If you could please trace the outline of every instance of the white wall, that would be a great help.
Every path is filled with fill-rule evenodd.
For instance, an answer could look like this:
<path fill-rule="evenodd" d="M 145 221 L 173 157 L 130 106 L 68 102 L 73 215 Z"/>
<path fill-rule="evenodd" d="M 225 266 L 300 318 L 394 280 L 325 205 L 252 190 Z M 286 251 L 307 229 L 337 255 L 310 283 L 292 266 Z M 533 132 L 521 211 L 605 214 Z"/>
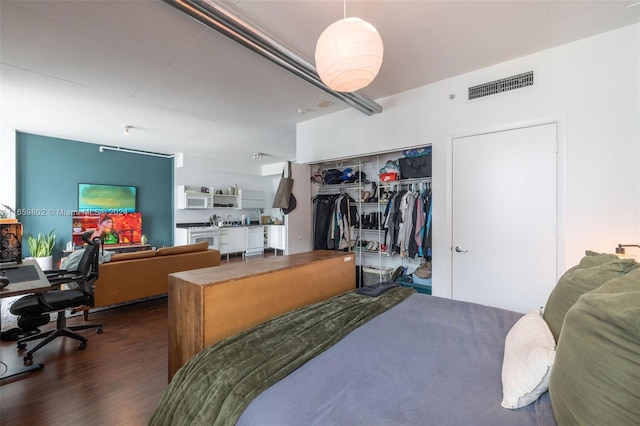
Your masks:
<path fill-rule="evenodd" d="M 261 176 L 217 171 L 213 168 L 209 169 L 193 167 L 176 167 L 174 178 L 175 185 L 202 186 L 212 187 L 215 189 L 222 189 L 226 192 L 227 188 L 236 184 L 241 189 L 261 190 L 265 192 L 265 205 L 268 207 L 264 210 L 264 214 L 272 214 L 271 206 L 273 201 L 272 181 L 273 176 Z M 243 213 L 254 220 L 259 220 L 259 214 L 256 209 L 239 210 L 237 209 L 218 209 L 194 210 L 176 209 L 175 214 L 175 223 L 181 223 L 204 222 L 213 214 L 220 215 L 226 218 L 230 214 L 234 220 L 240 218 Z M 174 203 L 177 207 L 177 198 L 179 195 L 176 190 Z"/>
<path fill-rule="evenodd" d="M 312 250 L 312 235 L 311 230 L 312 220 L 311 199 L 310 166 L 301 164 L 293 164 L 292 165 L 292 176 L 294 180 L 292 191 L 297 201 L 295 209 L 285 216 L 286 247 L 285 254 L 292 254 L 310 251 Z"/>
<path fill-rule="evenodd" d="M 561 156 L 566 163 L 566 187 L 560 189 L 561 202 L 565 204 L 566 215 L 560 237 L 564 247 L 559 268 L 563 270 L 576 263 L 587 249 L 611 253 L 618 243 L 640 243 L 640 24 L 631 26 L 462 75 L 379 100 L 385 110 L 380 114 L 368 117 L 354 110 L 348 110 L 298 124 L 297 132 L 297 162 L 311 163 L 372 153 L 395 151 L 412 146 L 433 145 L 434 230 L 433 235 L 434 295 L 450 296 L 451 245 L 450 196 L 450 161 L 449 148 L 451 137 L 541 120 L 559 120 L 561 128 L 560 138 L 566 150 Z M 531 70 L 535 71 L 535 86 L 474 101 L 466 101 L 467 87 Z"/>

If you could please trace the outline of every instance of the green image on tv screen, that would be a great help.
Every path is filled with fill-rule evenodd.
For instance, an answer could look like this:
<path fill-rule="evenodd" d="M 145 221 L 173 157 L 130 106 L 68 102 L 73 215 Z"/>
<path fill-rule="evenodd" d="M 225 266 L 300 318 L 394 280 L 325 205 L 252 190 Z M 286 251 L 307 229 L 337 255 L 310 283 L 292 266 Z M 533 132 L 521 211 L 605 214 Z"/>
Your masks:
<path fill-rule="evenodd" d="M 80 183 L 78 191 L 78 211 L 83 212 L 106 213 L 117 214 L 136 212 L 136 187 L 132 186 L 90 184 Z"/>

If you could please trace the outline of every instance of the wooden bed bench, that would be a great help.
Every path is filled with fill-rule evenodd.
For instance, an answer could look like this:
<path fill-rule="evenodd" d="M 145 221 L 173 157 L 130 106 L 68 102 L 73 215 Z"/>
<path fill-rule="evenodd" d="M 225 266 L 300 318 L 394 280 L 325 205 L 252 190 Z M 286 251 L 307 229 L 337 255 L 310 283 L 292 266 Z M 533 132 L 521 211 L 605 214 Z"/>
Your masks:
<path fill-rule="evenodd" d="M 355 256 L 351 253 L 320 250 L 310 252 L 200 269 L 170 274 L 169 283 L 168 317 L 169 321 L 169 381 L 183 364 L 204 348 L 225 338 L 294 309 L 324 300 L 345 292 L 355 289 Z"/>

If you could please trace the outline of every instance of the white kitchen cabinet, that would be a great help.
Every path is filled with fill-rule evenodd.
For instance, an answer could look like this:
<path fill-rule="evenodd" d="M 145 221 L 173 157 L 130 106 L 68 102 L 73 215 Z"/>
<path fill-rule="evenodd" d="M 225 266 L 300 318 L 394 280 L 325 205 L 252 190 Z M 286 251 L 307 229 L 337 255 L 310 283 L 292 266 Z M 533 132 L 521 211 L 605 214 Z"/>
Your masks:
<path fill-rule="evenodd" d="M 242 209 L 265 208 L 265 191 L 256 190 L 240 189 L 239 192 L 239 208 Z"/>
<path fill-rule="evenodd" d="M 246 235 L 247 227 L 224 227 L 219 229 L 219 245 L 221 254 L 240 253 L 246 251 Z"/>
<path fill-rule="evenodd" d="M 251 255 L 260 254 L 264 253 L 264 233 L 263 235 L 264 226 L 250 226 L 246 228 L 246 246 L 245 255 Z"/>
<path fill-rule="evenodd" d="M 284 225 L 269 225 L 269 247 L 277 250 L 281 250 L 284 252 L 286 248 L 285 227 Z"/>

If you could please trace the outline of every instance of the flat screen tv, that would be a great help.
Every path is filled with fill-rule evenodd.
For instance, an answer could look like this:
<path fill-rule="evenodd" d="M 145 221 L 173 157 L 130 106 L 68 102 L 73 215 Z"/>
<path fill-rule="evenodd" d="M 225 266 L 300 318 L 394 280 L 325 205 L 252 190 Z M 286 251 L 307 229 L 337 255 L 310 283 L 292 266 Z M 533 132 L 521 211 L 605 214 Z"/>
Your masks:
<path fill-rule="evenodd" d="M 94 213 L 82 212 L 73 216 L 73 243 L 76 247 L 84 245 L 82 237 L 85 232 L 94 231 L 101 228 L 101 222 L 104 233 L 102 234 L 104 244 L 140 244 L 142 235 L 142 217 L 140 212 L 119 214 L 117 213 Z"/>
<path fill-rule="evenodd" d="M 118 214 L 131 213 L 136 211 L 136 186 L 130 186 L 80 183 L 79 182 L 78 193 L 78 212 L 84 212 L 99 213 Z"/>

